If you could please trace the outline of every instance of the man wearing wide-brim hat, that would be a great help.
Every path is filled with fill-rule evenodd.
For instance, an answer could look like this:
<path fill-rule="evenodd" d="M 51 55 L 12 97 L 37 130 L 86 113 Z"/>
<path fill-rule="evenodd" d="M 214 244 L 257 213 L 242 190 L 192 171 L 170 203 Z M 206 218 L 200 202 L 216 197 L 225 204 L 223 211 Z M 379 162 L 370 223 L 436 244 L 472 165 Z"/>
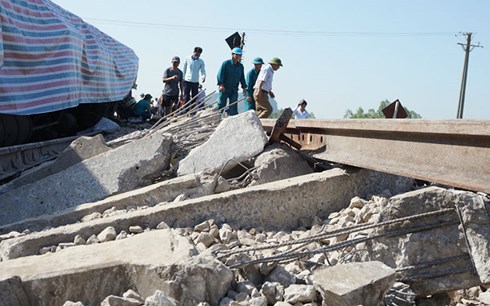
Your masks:
<path fill-rule="evenodd" d="M 272 84 L 274 72 L 283 66 L 281 61 L 278 57 L 274 57 L 267 63 L 269 64 L 266 68 L 261 70 L 257 78 L 254 88 L 254 97 L 256 104 L 256 108 L 257 114 L 259 118 L 268 118 L 272 112 L 272 107 L 269 101 L 268 95 L 269 96 L 274 99 L 275 95 L 272 91 Z"/>

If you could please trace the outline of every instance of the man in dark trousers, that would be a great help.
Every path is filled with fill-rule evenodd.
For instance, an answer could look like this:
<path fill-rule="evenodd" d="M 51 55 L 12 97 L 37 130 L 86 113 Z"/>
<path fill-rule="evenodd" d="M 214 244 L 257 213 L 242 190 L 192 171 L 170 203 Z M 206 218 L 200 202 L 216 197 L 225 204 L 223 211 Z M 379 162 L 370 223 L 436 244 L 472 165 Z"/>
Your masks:
<path fill-rule="evenodd" d="M 204 83 L 206 78 L 205 63 L 200 57 L 202 52 L 203 51 L 201 47 L 195 47 L 192 55 L 184 60 L 183 67 L 183 84 L 184 102 L 186 103 L 193 97 L 197 96 L 198 93 L 199 79 L 200 74 L 202 83 Z M 196 104 L 196 100 L 191 104 Z"/>
<path fill-rule="evenodd" d="M 178 108 L 180 104 L 179 97 L 180 92 L 180 100 L 184 99 L 183 98 L 182 89 L 182 85 L 183 73 L 178 67 L 180 63 L 180 58 L 175 55 L 172 59 L 172 67 L 167 68 L 164 73 L 162 80 L 164 84 L 164 88 L 162 92 L 162 112 L 163 110 L 162 116 L 170 114 L 174 110 Z"/>
<path fill-rule="evenodd" d="M 255 110 L 256 109 L 256 105 L 255 101 L 253 97 L 254 86 L 256 82 L 259 73 L 264 63 L 262 59 L 263 58 L 258 57 L 253 60 L 254 67 L 248 72 L 246 76 L 247 90 L 247 101 L 245 104 L 245 111 L 251 110 Z"/>
<path fill-rule="evenodd" d="M 219 87 L 219 92 L 218 109 L 224 108 L 227 104 L 228 98 L 230 104 L 238 100 L 238 86 L 241 82 L 244 96 L 246 93 L 246 86 L 244 72 L 244 67 L 241 63 L 242 51 L 239 47 L 232 50 L 232 58 L 223 62 L 217 76 L 217 83 Z M 235 104 L 230 106 L 227 112 L 229 116 L 238 114 L 237 105 Z"/>

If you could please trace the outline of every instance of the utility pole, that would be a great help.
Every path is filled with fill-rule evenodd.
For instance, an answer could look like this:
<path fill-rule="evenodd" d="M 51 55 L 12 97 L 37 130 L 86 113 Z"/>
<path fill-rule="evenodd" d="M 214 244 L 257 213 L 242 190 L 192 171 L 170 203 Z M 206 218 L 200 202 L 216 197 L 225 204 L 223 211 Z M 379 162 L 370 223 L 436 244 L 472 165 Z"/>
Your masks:
<path fill-rule="evenodd" d="M 463 113 L 465 96 L 467 77 L 468 66 L 469 58 L 469 54 L 473 49 L 475 47 L 483 47 L 478 44 L 479 45 L 471 45 L 471 41 L 472 35 L 473 33 L 470 32 L 466 33 L 461 33 L 466 36 L 467 41 L 466 44 L 461 43 L 457 43 L 462 46 L 463 50 L 465 51 L 465 55 L 463 71 L 462 80 L 459 99 L 457 115 L 457 119 L 462 119 L 463 117 Z"/>

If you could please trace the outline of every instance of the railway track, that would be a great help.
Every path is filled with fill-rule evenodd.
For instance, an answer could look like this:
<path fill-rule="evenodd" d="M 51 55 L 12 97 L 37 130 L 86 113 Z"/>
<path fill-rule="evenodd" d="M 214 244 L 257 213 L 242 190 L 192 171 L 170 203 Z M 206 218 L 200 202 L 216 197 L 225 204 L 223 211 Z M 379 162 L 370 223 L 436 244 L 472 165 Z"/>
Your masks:
<path fill-rule="evenodd" d="M 20 145 L 0 148 L 0 182 L 21 172 L 28 169 L 55 158 L 65 149 L 69 146 L 71 142 L 81 136 L 72 136 L 74 137 L 69 137 Z M 96 133 L 92 133 L 84 136 L 90 136 Z"/>
<path fill-rule="evenodd" d="M 312 155 L 317 158 L 333 162 L 405 176 L 479 192 L 490 193 L 490 121 L 454 120 L 434 120 L 380 119 L 358 120 L 291 120 L 285 133 L 289 138 L 302 145 L 302 149 L 316 150 Z M 272 119 L 261 119 L 265 131 L 271 131 L 276 121 Z"/>
<path fill-rule="evenodd" d="M 285 135 L 302 146 L 302 150 L 311 150 L 313 157 L 337 163 L 375 170 L 480 192 L 490 193 L 490 121 L 450 120 L 445 121 L 376 119 L 364 120 L 290 120 Z M 0 181 L 13 176 L 20 172 L 55 158 L 77 137 L 69 137 L 59 139 L 9 147 L 0 148 Z M 276 119 L 261 119 L 265 131 L 271 131 Z"/>

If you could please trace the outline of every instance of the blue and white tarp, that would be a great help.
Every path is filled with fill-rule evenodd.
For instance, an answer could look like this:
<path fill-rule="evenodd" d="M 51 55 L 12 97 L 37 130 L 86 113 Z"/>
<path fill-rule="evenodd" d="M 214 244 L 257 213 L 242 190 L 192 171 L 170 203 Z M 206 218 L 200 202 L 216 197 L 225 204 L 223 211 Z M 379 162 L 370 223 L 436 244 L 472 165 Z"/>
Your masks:
<path fill-rule="evenodd" d="M 43 113 L 74 107 L 82 103 L 97 103 L 122 100 L 130 91 L 136 79 L 138 67 L 138 58 L 133 50 L 122 44 L 76 16 L 48 0 L 0 0 L 0 113 L 25 115 Z"/>

